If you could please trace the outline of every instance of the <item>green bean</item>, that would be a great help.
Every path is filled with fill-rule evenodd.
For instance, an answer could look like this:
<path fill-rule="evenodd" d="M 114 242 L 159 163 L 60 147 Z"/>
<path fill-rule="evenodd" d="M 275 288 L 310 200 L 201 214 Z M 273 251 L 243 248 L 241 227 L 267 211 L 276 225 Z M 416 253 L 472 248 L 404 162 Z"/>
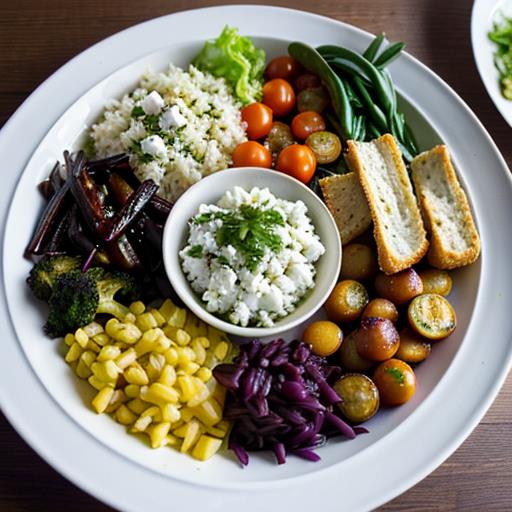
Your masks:
<path fill-rule="evenodd" d="M 324 114 L 328 121 L 334 128 L 338 135 L 343 138 L 344 136 L 342 131 L 341 126 L 334 113 L 333 113 L 329 110 L 327 110 Z"/>
<path fill-rule="evenodd" d="M 385 132 L 387 131 L 387 122 L 386 118 L 384 114 L 379 107 L 375 103 L 368 92 L 363 83 L 356 77 L 353 78 L 354 85 L 359 94 L 362 101 L 365 107 L 369 113 L 373 121 L 380 131 Z"/>
<path fill-rule="evenodd" d="M 366 132 L 370 134 L 371 134 L 372 137 L 377 138 L 381 136 L 382 132 L 375 126 L 371 120 L 367 120 L 366 127 Z"/>
<path fill-rule="evenodd" d="M 349 81 L 345 79 L 342 79 L 344 85 L 347 92 L 347 94 L 351 103 L 354 108 L 359 109 L 363 108 L 363 105 L 361 101 L 355 92 Z"/>
<path fill-rule="evenodd" d="M 397 42 L 389 47 L 381 53 L 377 59 L 373 63 L 376 67 L 381 69 L 390 64 L 394 60 L 399 57 L 402 50 L 405 46 L 405 42 Z"/>
<path fill-rule="evenodd" d="M 363 54 L 363 57 L 367 59 L 368 61 L 373 62 L 383 42 L 385 37 L 384 33 L 382 33 L 377 36 L 374 39 Z"/>
<path fill-rule="evenodd" d="M 352 136 L 352 122 L 353 113 L 347 93 L 341 80 L 333 71 L 329 65 L 315 49 L 303 43 L 298 42 L 294 42 L 289 45 L 288 50 L 289 54 L 294 58 L 307 70 L 317 75 L 328 89 L 334 109 L 340 121 L 340 133 L 344 139 L 350 139 Z"/>

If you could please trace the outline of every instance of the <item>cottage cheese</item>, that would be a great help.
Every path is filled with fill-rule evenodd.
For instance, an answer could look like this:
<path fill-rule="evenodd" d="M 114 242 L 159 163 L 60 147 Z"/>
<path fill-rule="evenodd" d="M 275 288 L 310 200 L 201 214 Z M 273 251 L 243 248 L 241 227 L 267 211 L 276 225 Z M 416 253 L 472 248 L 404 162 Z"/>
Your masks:
<path fill-rule="evenodd" d="M 194 291 L 201 296 L 207 310 L 237 325 L 272 326 L 275 320 L 286 316 L 294 310 L 301 299 L 314 284 L 316 270 L 314 264 L 325 251 L 309 217 L 307 207 L 302 201 L 292 202 L 277 198 L 267 189 L 254 188 L 248 192 L 238 186 L 224 194 L 216 205 L 201 205 L 198 214 L 190 222 L 187 244 L 180 252 L 182 267 Z M 220 213 L 228 213 L 238 210 L 242 205 L 250 205 L 262 210 L 274 210 L 280 213 L 283 223 L 270 229 L 280 238 L 280 248 L 276 251 L 266 247 L 261 259 L 253 269 L 249 269 L 245 255 L 230 244 L 219 245 L 218 235 L 223 226 L 223 221 L 216 217 Z M 210 214 L 211 220 L 198 222 L 198 217 Z"/>

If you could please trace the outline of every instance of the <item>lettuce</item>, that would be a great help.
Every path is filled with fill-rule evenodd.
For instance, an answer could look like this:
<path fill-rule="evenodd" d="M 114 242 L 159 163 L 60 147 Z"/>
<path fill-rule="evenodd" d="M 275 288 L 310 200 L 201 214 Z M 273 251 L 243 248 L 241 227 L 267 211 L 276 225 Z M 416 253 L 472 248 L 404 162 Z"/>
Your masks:
<path fill-rule="evenodd" d="M 226 26 L 218 38 L 206 42 L 202 50 L 193 61 L 193 65 L 202 71 L 206 71 L 217 77 L 224 77 L 233 88 L 236 95 L 243 104 L 248 104 L 260 100 L 262 96 L 262 83 L 266 57 L 264 50 L 255 47 L 250 38 L 239 35 L 238 29 Z"/>

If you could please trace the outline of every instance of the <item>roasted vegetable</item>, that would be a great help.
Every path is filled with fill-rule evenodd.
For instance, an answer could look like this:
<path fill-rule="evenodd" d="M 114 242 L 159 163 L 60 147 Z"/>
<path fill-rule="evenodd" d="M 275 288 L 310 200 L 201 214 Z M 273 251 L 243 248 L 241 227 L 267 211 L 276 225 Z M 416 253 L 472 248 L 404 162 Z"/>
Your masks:
<path fill-rule="evenodd" d="M 408 316 L 409 322 L 412 328 L 421 335 L 431 340 L 440 340 L 445 338 L 451 334 L 456 328 L 456 315 L 451 305 L 443 296 L 436 294 L 424 294 L 415 298 L 410 304 L 408 310 Z"/>
<path fill-rule="evenodd" d="M 360 423 L 368 420 L 378 411 L 379 405 L 379 392 L 372 380 L 365 375 L 354 373 L 350 373 L 343 376 L 332 386 L 342 400 L 337 405 L 343 416 L 351 423 Z"/>
<path fill-rule="evenodd" d="M 317 355 L 326 357 L 336 352 L 340 346 L 343 340 L 343 334 L 340 328 L 335 323 L 328 321 L 317 321 L 308 325 L 303 334 L 302 340 L 312 346 L 312 352 Z"/>
<path fill-rule="evenodd" d="M 358 282 L 353 280 L 344 280 L 337 284 L 331 293 L 325 304 L 325 308 L 329 319 L 335 322 L 350 322 L 356 320 L 362 313 L 368 302 L 368 294 L 364 286 Z"/>

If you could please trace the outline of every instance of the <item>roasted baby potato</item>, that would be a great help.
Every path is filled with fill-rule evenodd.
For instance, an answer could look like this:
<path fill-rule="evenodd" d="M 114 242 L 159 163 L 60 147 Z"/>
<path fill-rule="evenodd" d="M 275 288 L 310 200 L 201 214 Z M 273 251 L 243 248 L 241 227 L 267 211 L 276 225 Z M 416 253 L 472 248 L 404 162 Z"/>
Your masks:
<path fill-rule="evenodd" d="M 358 281 L 363 281 L 373 279 L 378 271 L 378 267 L 376 255 L 372 249 L 366 245 L 357 243 L 347 244 L 343 249 L 342 263 L 341 270 L 341 275 L 342 279 L 350 279 Z"/>
<path fill-rule="evenodd" d="M 365 375 L 358 373 L 350 373 L 342 376 L 333 386 L 334 390 L 342 398 L 341 402 L 337 404 L 343 416 L 351 423 L 361 423 L 371 418 L 377 411 L 379 407 L 379 393 L 377 388 L 371 379 Z"/>
<path fill-rule="evenodd" d="M 357 330 L 353 331 L 344 338 L 339 351 L 339 359 L 344 370 L 351 372 L 365 372 L 373 366 L 374 362 L 370 360 L 362 358 L 357 351 L 356 344 L 356 336 Z"/>
<path fill-rule="evenodd" d="M 391 301 L 396 304 L 403 304 L 408 302 L 415 297 L 423 293 L 423 284 L 419 275 L 414 269 L 410 268 L 395 274 L 387 275 L 381 272 L 377 276 L 375 280 L 375 289 L 378 295 Z"/>
<path fill-rule="evenodd" d="M 431 344 L 429 343 L 423 338 L 409 328 L 407 327 L 400 332 L 400 344 L 398 350 L 394 356 L 396 358 L 411 364 L 416 364 L 426 359 L 430 355 L 431 349 Z"/>
<path fill-rule="evenodd" d="M 416 386 L 416 379 L 413 369 L 406 363 L 397 359 L 389 359 L 378 366 L 373 375 L 372 379 L 379 391 L 380 399 L 383 405 L 392 406 L 400 405 L 408 401 L 414 395 Z"/>
<path fill-rule="evenodd" d="M 368 303 L 368 294 L 364 286 L 359 282 L 352 280 L 344 280 L 337 284 L 331 293 L 324 306 L 326 310 L 329 319 L 335 322 L 350 322 L 356 320 L 361 314 Z"/>
<path fill-rule="evenodd" d="M 319 356 L 328 356 L 337 351 L 341 344 L 343 339 L 343 334 L 340 328 L 335 323 L 328 321 L 319 321 L 309 324 L 303 334 L 302 340 L 311 345 L 313 353 Z"/>
<path fill-rule="evenodd" d="M 398 349 L 400 341 L 399 335 L 394 325 L 389 319 L 370 317 L 361 320 L 361 324 L 356 335 L 356 346 L 358 354 L 362 357 L 374 361 L 384 361 L 394 356 Z"/>
<path fill-rule="evenodd" d="M 398 312 L 396 307 L 390 300 L 379 298 L 377 298 L 370 301 L 363 312 L 362 318 L 372 317 L 376 317 L 385 318 L 389 320 L 394 323 L 396 323 L 398 319 Z"/>
<path fill-rule="evenodd" d="M 433 293 L 445 296 L 449 295 L 452 287 L 452 280 L 447 271 L 431 268 L 418 272 L 423 283 L 423 293 Z"/>
<path fill-rule="evenodd" d="M 408 307 L 408 317 L 411 327 L 419 334 L 431 340 L 440 340 L 445 338 L 451 334 L 456 328 L 456 315 L 450 303 L 443 296 L 436 294 L 424 294 L 415 298 Z"/>

